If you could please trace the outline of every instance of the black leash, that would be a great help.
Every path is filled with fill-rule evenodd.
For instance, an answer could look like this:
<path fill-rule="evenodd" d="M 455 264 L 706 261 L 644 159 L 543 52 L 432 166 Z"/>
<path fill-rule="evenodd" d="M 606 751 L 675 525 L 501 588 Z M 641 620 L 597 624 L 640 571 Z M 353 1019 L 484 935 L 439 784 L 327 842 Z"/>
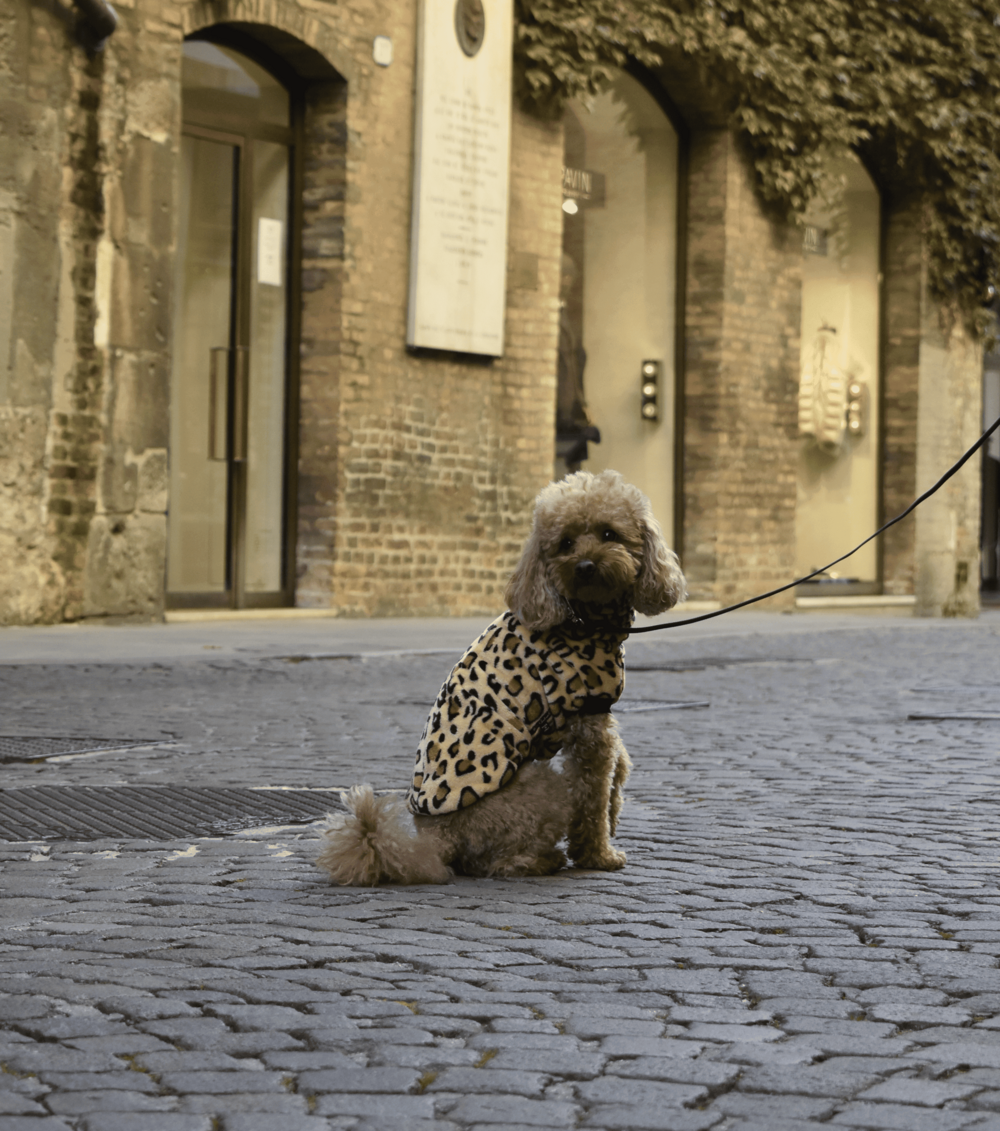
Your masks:
<path fill-rule="evenodd" d="M 1000 426 L 1000 417 L 980 438 L 935 484 L 921 495 L 902 512 L 881 527 L 857 546 L 832 562 L 801 578 L 797 579 L 770 591 L 715 611 L 680 620 L 639 627 L 630 629 L 630 635 L 689 625 L 717 617 L 780 594 L 831 569 L 851 556 L 881 534 L 906 517 L 917 507 L 936 492 L 963 467 L 966 462 L 985 445 L 989 438 Z"/>

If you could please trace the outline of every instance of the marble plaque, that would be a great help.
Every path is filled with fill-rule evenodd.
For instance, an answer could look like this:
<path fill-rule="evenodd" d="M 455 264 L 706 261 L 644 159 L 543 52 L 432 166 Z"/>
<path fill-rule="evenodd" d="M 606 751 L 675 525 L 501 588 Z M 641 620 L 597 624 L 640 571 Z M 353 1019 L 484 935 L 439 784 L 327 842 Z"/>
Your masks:
<path fill-rule="evenodd" d="M 512 0 L 422 0 L 418 38 L 414 181 L 407 342 L 412 346 L 499 356 L 503 350 L 511 108 Z"/>

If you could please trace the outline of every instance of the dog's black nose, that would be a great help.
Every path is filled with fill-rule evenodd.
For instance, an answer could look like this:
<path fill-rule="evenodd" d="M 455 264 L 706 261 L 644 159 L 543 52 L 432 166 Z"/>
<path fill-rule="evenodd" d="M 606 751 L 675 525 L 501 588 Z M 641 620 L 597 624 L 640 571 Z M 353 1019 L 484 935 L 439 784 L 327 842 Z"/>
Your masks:
<path fill-rule="evenodd" d="M 585 559 L 578 562 L 575 567 L 575 574 L 577 582 L 586 582 L 592 580 L 598 570 L 594 562 L 588 559 Z"/>

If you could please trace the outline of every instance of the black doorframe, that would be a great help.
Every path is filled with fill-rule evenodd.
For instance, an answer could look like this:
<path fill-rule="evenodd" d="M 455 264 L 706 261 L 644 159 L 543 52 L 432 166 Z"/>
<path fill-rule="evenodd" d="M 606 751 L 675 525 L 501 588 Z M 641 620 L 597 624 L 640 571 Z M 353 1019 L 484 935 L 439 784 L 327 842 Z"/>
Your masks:
<path fill-rule="evenodd" d="M 1000 461 L 990 454 L 992 443 L 983 448 L 981 469 L 982 481 L 981 512 L 981 555 L 980 578 L 981 598 L 984 603 L 992 606 L 1000 605 Z M 996 418 L 996 399 L 989 394 L 1000 385 L 1000 352 L 994 350 L 987 354 L 984 361 L 983 402 L 983 429 L 989 428 Z"/>

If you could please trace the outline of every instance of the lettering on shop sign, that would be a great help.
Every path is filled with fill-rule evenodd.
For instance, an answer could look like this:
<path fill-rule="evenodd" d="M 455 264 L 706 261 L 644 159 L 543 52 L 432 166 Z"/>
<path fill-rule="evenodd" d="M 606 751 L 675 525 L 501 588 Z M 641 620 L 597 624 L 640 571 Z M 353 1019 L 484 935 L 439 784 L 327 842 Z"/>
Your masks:
<path fill-rule="evenodd" d="M 411 264 L 407 341 L 410 346 L 499 356 L 503 353 L 511 107 L 512 0 L 472 0 L 464 4 L 451 0 L 422 0 L 418 41 L 414 190 L 411 236 Z"/>
<path fill-rule="evenodd" d="M 563 166 L 563 199 L 574 199 L 589 207 L 604 207 L 606 194 L 605 174 L 595 171 Z"/>

